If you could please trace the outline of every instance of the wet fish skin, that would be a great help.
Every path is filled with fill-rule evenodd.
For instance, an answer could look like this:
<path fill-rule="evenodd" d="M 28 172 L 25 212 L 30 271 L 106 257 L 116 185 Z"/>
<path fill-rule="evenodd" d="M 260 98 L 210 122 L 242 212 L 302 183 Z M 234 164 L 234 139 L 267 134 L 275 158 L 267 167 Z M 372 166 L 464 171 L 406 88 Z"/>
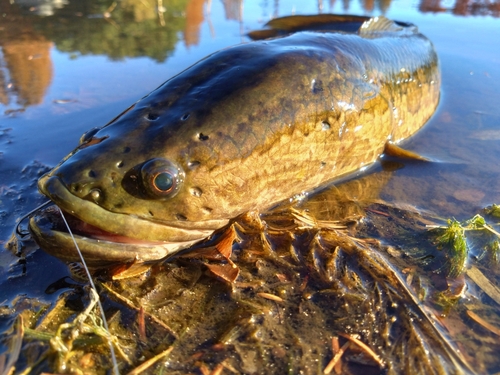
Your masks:
<path fill-rule="evenodd" d="M 354 172 L 374 162 L 382 152 L 387 141 L 399 142 L 419 130 L 433 113 L 439 100 L 440 76 L 437 57 L 431 42 L 410 26 L 404 27 L 391 23 L 380 26 L 369 26 L 357 34 L 318 32 L 301 32 L 277 39 L 258 41 L 233 47 L 214 53 L 168 81 L 87 139 L 58 166 L 39 181 L 39 190 L 62 208 L 86 222 L 110 232 L 144 241 L 188 242 L 203 238 L 239 214 L 253 210 L 263 211 L 283 200 Z M 145 164 L 154 159 L 163 160 L 178 178 L 179 188 L 174 196 L 154 196 L 141 175 Z"/>

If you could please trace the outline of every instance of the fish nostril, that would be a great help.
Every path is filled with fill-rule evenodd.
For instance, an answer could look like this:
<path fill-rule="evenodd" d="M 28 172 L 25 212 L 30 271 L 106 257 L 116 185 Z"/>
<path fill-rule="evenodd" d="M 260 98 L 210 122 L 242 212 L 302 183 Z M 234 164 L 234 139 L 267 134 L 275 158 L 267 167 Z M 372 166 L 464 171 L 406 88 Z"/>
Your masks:
<path fill-rule="evenodd" d="M 160 116 L 157 114 L 153 113 L 149 113 L 145 116 L 146 118 L 146 119 L 150 121 L 154 121 L 158 120 Z"/>
<path fill-rule="evenodd" d="M 203 192 L 199 187 L 194 187 L 190 189 L 191 196 L 192 195 L 196 197 L 201 197 L 201 196 Z"/>
<path fill-rule="evenodd" d="M 175 216 L 177 220 L 182 221 L 187 221 L 187 217 L 179 213 L 178 212 Z"/>
<path fill-rule="evenodd" d="M 92 189 L 89 194 L 89 195 L 92 199 L 92 200 L 96 202 L 100 200 L 101 196 L 101 191 L 98 189 Z"/>
<path fill-rule="evenodd" d="M 117 168 L 122 168 L 124 165 L 123 161 L 119 161 L 118 163 L 117 161 L 117 165 L 116 163 Z"/>
<path fill-rule="evenodd" d="M 188 166 L 191 170 L 195 169 L 200 166 L 201 163 L 198 161 L 190 161 L 189 163 L 188 161 Z"/>
<path fill-rule="evenodd" d="M 198 139 L 202 141 L 207 141 L 209 138 L 209 136 L 202 133 L 199 133 L 198 135 Z"/>
<path fill-rule="evenodd" d="M 190 116 L 190 113 L 185 113 L 187 114 L 184 114 L 181 118 L 182 121 L 186 121 Z"/>
<path fill-rule="evenodd" d="M 72 183 L 71 185 L 70 183 L 69 189 L 71 192 L 76 193 L 80 192 L 81 190 L 81 185 L 78 183 Z"/>
<path fill-rule="evenodd" d="M 97 177 L 96 176 L 96 175 L 95 171 L 91 170 L 89 170 L 88 173 L 88 177 L 93 178 Z"/>

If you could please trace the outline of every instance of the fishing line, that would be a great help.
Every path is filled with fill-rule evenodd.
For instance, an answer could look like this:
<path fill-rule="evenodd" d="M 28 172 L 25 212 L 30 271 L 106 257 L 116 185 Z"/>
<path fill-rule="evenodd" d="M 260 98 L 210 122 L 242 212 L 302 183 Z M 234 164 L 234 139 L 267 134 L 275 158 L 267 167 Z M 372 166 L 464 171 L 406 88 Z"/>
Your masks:
<path fill-rule="evenodd" d="M 59 210 L 61 214 L 63 220 L 66 226 L 75 246 L 79 255 L 81 261 L 88 277 L 91 288 L 97 293 L 97 289 L 96 288 L 89 270 L 86 264 L 82 254 L 79 248 L 71 230 L 62 210 L 57 206 L 56 206 Z M 112 356 L 113 367 L 113 371 L 116 375 L 120 375 L 119 373 L 118 366 L 113 346 L 113 345 L 108 335 L 108 343 L 110 347 L 111 356 Z M 104 327 L 109 336 L 110 335 L 109 330 L 102 305 L 98 297 L 97 302 L 99 307 Z"/>
<path fill-rule="evenodd" d="M 38 211 L 47 206 L 53 203 L 49 200 L 32 210 L 21 218 L 20 219 L 16 227 L 16 236 L 18 240 L 22 240 L 26 239 L 26 237 L 30 235 L 29 231 L 27 230 L 22 230 L 21 228 L 22 222 L 26 219 L 30 217 Z"/>

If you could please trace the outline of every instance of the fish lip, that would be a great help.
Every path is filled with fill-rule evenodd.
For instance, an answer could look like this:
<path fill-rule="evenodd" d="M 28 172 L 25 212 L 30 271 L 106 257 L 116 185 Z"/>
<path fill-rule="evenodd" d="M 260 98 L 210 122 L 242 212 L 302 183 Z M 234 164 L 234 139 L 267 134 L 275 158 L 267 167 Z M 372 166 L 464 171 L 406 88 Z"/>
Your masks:
<path fill-rule="evenodd" d="M 70 262 L 81 261 L 78 249 L 79 249 L 86 264 L 90 267 L 103 267 L 115 264 L 122 263 L 157 261 L 167 257 L 200 241 L 194 240 L 183 242 L 176 242 L 172 243 L 164 242 L 152 242 L 148 243 L 144 242 L 140 243 L 136 242 L 122 243 L 96 239 L 77 234 L 71 235 L 67 232 L 53 228 L 53 217 L 48 220 L 48 216 L 55 215 L 54 205 L 48 208 L 38 212 L 30 218 L 29 229 L 34 239 L 44 251 L 64 261 Z M 60 221 L 62 221 L 59 211 L 57 211 Z"/>
<path fill-rule="evenodd" d="M 59 176 L 55 175 L 46 175 L 39 179 L 39 190 L 64 211 L 69 213 L 86 223 L 111 233 L 139 240 L 153 241 L 182 242 L 205 239 L 217 229 L 225 225 L 230 220 L 223 220 L 195 223 L 191 223 L 169 222 L 161 223 L 150 221 L 131 215 L 111 212 L 99 206 L 92 202 L 80 198 L 72 194 L 66 187 Z M 101 223 L 106 223 L 105 228 Z M 199 224 L 195 225 L 190 227 L 190 224 Z"/>

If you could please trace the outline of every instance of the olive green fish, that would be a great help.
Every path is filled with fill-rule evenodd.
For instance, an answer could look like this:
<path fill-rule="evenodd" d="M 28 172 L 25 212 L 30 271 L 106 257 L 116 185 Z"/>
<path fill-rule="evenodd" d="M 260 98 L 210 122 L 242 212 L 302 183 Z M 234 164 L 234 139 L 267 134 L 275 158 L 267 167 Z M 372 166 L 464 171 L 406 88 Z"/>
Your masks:
<path fill-rule="evenodd" d="M 322 16 L 287 17 L 269 22 L 270 32 L 254 33 L 252 37 L 278 36 L 225 49 L 210 55 L 169 80 L 101 128 L 92 130 L 82 136 L 79 146 L 57 166 L 39 180 L 39 189 L 69 216 L 72 230 L 88 264 L 96 266 L 117 262 L 140 261 L 158 259 L 188 247 L 205 238 L 238 215 L 253 210 L 263 211 L 280 202 L 367 167 L 382 154 L 386 143 L 397 143 L 418 131 L 434 112 L 439 100 L 440 76 L 437 57 L 432 45 L 413 25 L 390 21 L 384 17 Z M 79 259 L 73 241 L 63 227 L 58 210 L 50 208 L 30 219 L 30 230 L 41 248 L 69 262 Z"/>

